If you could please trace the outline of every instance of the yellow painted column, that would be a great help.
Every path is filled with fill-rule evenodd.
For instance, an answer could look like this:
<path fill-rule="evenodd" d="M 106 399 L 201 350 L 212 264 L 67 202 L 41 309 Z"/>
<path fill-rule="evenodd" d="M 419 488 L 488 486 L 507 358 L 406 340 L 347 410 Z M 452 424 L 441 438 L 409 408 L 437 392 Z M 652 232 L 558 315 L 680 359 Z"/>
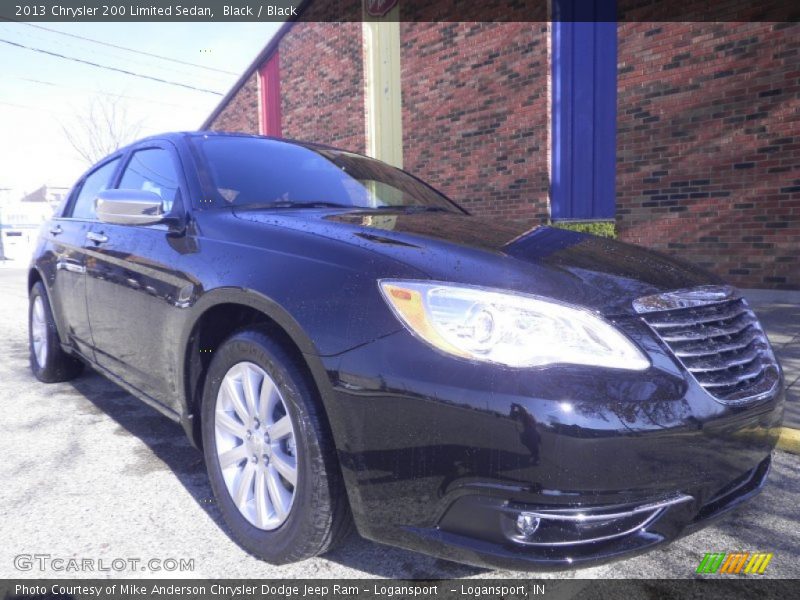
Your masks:
<path fill-rule="evenodd" d="M 400 42 L 399 7 L 395 6 L 384 17 L 370 17 L 364 7 L 363 35 L 364 43 L 366 138 L 366 150 L 368 155 L 401 168 L 403 164 L 403 144 L 401 98 Z"/>

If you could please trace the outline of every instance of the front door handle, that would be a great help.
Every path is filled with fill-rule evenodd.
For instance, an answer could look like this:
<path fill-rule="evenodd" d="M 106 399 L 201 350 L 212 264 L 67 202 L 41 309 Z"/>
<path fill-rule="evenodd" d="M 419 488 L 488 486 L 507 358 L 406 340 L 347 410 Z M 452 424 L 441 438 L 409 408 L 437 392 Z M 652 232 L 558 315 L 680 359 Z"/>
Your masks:
<path fill-rule="evenodd" d="M 64 232 L 60 225 L 55 225 L 57 226 L 54 226 L 49 229 L 50 233 L 54 236 L 56 236 Z"/>
<path fill-rule="evenodd" d="M 91 231 L 86 233 L 86 238 L 89 240 L 94 242 L 98 244 L 106 243 L 109 238 L 105 235 L 101 233 L 96 233 Z"/>

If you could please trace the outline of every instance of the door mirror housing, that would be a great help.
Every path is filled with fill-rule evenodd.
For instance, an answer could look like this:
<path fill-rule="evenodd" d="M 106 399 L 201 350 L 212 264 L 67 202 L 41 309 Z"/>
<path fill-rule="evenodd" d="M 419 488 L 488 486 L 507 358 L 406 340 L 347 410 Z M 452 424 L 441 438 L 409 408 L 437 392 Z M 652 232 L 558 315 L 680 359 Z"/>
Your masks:
<path fill-rule="evenodd" d="M 129 189 L 102 190 L 96 197 L 96 213 L 99 220 L 109 224 L 132 225 L 148 225 L 162 222 L 166 220 L 161 197 L 157 194 L 150 191 Z"/>

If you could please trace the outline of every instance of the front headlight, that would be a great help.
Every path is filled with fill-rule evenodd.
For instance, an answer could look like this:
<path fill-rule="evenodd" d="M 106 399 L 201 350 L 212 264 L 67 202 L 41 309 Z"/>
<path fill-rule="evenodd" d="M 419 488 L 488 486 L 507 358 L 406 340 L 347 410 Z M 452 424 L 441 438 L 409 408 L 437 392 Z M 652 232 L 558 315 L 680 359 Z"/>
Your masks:
<path fill-rule="evenodd" d="M 642 371 L 650 366 L 649 361 L 627 337 L 606 321 L 586 310 L 522 294 L 432 282 L 381 280 L 379 285 L 385 299 L 402 323 L 414 334 L 441 351 L 464 358 L 516 367 L 529 367 L 560 363 L 588 365 Z"/>

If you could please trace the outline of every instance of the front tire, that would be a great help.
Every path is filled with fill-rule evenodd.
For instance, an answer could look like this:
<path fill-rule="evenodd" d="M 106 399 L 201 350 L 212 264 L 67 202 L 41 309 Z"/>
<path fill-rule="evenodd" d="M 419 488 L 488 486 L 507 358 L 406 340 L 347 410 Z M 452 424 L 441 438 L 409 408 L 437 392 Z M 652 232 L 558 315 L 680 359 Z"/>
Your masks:
<path fill-rule="evenodd" d="M 250 553 L 273 564 L 284 564 L 316 556 L 330 549 L 349 529 L 350 515 L 333 445 L 312 383 L 296 359 L 263 331 L 254 329 L 236 333 L 220 346 L 210 364 L 204 388 L 201 419 L 204 454 L 211 485 L 224 520 L 236 542 Z"/>
<path fill-rule="evenodd" d="M 80 374 L 83 368 L 83 363 L 65 352 L 61 346 L 53 315 L 44 285 L 39 281 L 34 284 L 29 295 L 29 331 L 30 363 L 33 374 L 40 381 L 47 383 L 62 382 L 72 380 Z"/>

